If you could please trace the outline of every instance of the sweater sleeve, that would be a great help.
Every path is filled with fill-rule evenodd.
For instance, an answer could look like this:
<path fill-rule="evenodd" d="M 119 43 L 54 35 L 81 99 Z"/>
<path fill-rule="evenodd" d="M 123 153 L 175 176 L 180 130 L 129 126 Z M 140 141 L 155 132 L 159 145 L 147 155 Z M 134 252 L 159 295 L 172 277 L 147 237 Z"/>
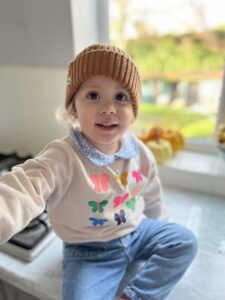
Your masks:
<path fill-rule="evenodd" d="M 11 172 L 9 172 L 0 178 L 0 245 L 8 240 L 15 234 L 23 229 L 30 221 L 41 213 L 42 213 L 45 208 L 48 197 L 55 191 L 56 187 L 62 190 L 64 184 L 58 179 L 65 177 L 66 159 L 62 149 L 53 144 L 48 146 L 34 159 L 30 159 L 23 164 L 14 167 Z"/>
<path fill-rule="evenodd" d="M 168 219 L 168 216 L 166 212 L 164 203 L 163 198 L 163 194 L 161 182 L 158 173 L 157 167 L 155 163 L 152 163 L 149 172 L 148 180 L 145 186 L 143 196 L 145 200 L 145 207 L 144 214 L 149 218 L 160 219 L 164 220 Z"/>
<path fill-rule="evenodd" d="M 150 150 L 141 142 L 139 141 L 140 148 L 140 152 L 142 168 L 147 178 L 147 180 L 143 189 L 142 193 L 145 203 L 145 207 L 144 214 L 149 218 L 166 220 L 168 217 L 165 207 L 163 199 L 163 194 L 161 182 L 159 177 L 158 170 L 154 157 Z"/>

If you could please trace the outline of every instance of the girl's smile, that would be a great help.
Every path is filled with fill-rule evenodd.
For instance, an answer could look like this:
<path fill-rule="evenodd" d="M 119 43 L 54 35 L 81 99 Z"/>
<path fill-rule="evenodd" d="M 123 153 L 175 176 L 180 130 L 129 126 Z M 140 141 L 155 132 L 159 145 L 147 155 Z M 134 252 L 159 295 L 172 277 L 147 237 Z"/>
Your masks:
<path fill-rule="evenodd" d="M 113 123 L 96 123 L 98 124 L 94 124 L 100 129 L 110 131 L 114 129 L 118 126 L 120 125 Z"/>
<path fill-rule="evenodd" d="M 120 147 L 120 142 L 123 135 L 129 128 L 134 118 L 133 109 L 129 94 L 126 89 L 123 88 L 120 83 L 110 78 L 103 76 L 94 76 L 82 84 L 79 89 L 74 98 L 75 109 L 75 113 L 81 127 L 82 132 L 91 143 L 100 151 L 107 154 L 111 154 L 118 151 Z"/>

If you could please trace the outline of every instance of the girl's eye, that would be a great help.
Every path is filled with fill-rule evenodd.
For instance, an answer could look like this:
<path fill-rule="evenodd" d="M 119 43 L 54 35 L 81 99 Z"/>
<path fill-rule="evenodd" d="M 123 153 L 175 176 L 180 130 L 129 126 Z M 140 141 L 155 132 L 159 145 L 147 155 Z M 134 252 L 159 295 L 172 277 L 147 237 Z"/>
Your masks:
<path fill-rule="evenodd" d="M 100 98 L 100 94 L 99 96 L 98 92 L 93 91 L 93 92 L 88 93 L 87 98 L 92 100 L 96 100 Z"/>
<path fill-rule="evenodd" d="M 117 95 L 116 93 L 116 100 L 118 101 L 122 101 L 120 102 L 125 101 L 129 100 L 126 94 L 122 93 L 118 93 Z"/>

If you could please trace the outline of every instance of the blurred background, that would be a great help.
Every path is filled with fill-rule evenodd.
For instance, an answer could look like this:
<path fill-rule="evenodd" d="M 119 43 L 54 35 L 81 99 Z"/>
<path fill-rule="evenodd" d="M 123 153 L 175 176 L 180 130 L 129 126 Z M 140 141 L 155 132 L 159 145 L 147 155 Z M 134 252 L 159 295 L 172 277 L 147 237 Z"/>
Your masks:
<path fill-rule="evenodd" d="M 218 0 L 177 0 L 161 1 L 141 0 L 137 1 L 129 0 L 110 0 L 110 37 L 112 42 L 121 46 L 131 55 L 139 67 L 143 81 L 143 103 L 141 109 L 141 116 L 135 128 L 137 132 L 143 131 L 156 124 L 180 129 L 185 136 L 196 140 L 209 139 L 213 137 L 217 122 L 220 99 L 225 53 L 225 2 Z"/>
<path fill-rule="evenodd" d="M 1 44 L 0 59 L 0 151 L 16 150 L 22 152 L 36 154 L 47 142 L 66 133 L 68 129 L 55 121 L 55 111 L 64 101 L 67 65 L 83 47 L 96 42 L 109 42 L 119 46 L 129 53 L 139 68 L 143 82 L 143 99 L 140 116 L 133 129 L 135 133 L 143 133 L 155 124 L 172 128 L 179 128 L 187 139 L 205 145 L 213 141 L 217 123 L 225 119 L 225 100 L 221 99 L 222 81 L 225 53 L 225 2 L 218 0 L 170 0 L 166 1 L 141 0 L 137 1 L 131 0 L 75 0 L 38 0 L 0 0 L 0 40 Z"/>

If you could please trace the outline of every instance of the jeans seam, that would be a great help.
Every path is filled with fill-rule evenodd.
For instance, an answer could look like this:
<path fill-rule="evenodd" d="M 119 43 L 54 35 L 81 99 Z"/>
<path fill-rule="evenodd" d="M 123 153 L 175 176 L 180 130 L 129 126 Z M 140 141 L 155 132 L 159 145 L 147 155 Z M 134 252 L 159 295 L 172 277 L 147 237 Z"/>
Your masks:
<path fill-rule="evenodd" d="M 127 257 L 129 262 L 133 261 L 132 260 L 127 250 L 127 248 L 124 244 L 121 238 L 120 241 L 122 245 L 122 249 L 125 254 Z"/>

